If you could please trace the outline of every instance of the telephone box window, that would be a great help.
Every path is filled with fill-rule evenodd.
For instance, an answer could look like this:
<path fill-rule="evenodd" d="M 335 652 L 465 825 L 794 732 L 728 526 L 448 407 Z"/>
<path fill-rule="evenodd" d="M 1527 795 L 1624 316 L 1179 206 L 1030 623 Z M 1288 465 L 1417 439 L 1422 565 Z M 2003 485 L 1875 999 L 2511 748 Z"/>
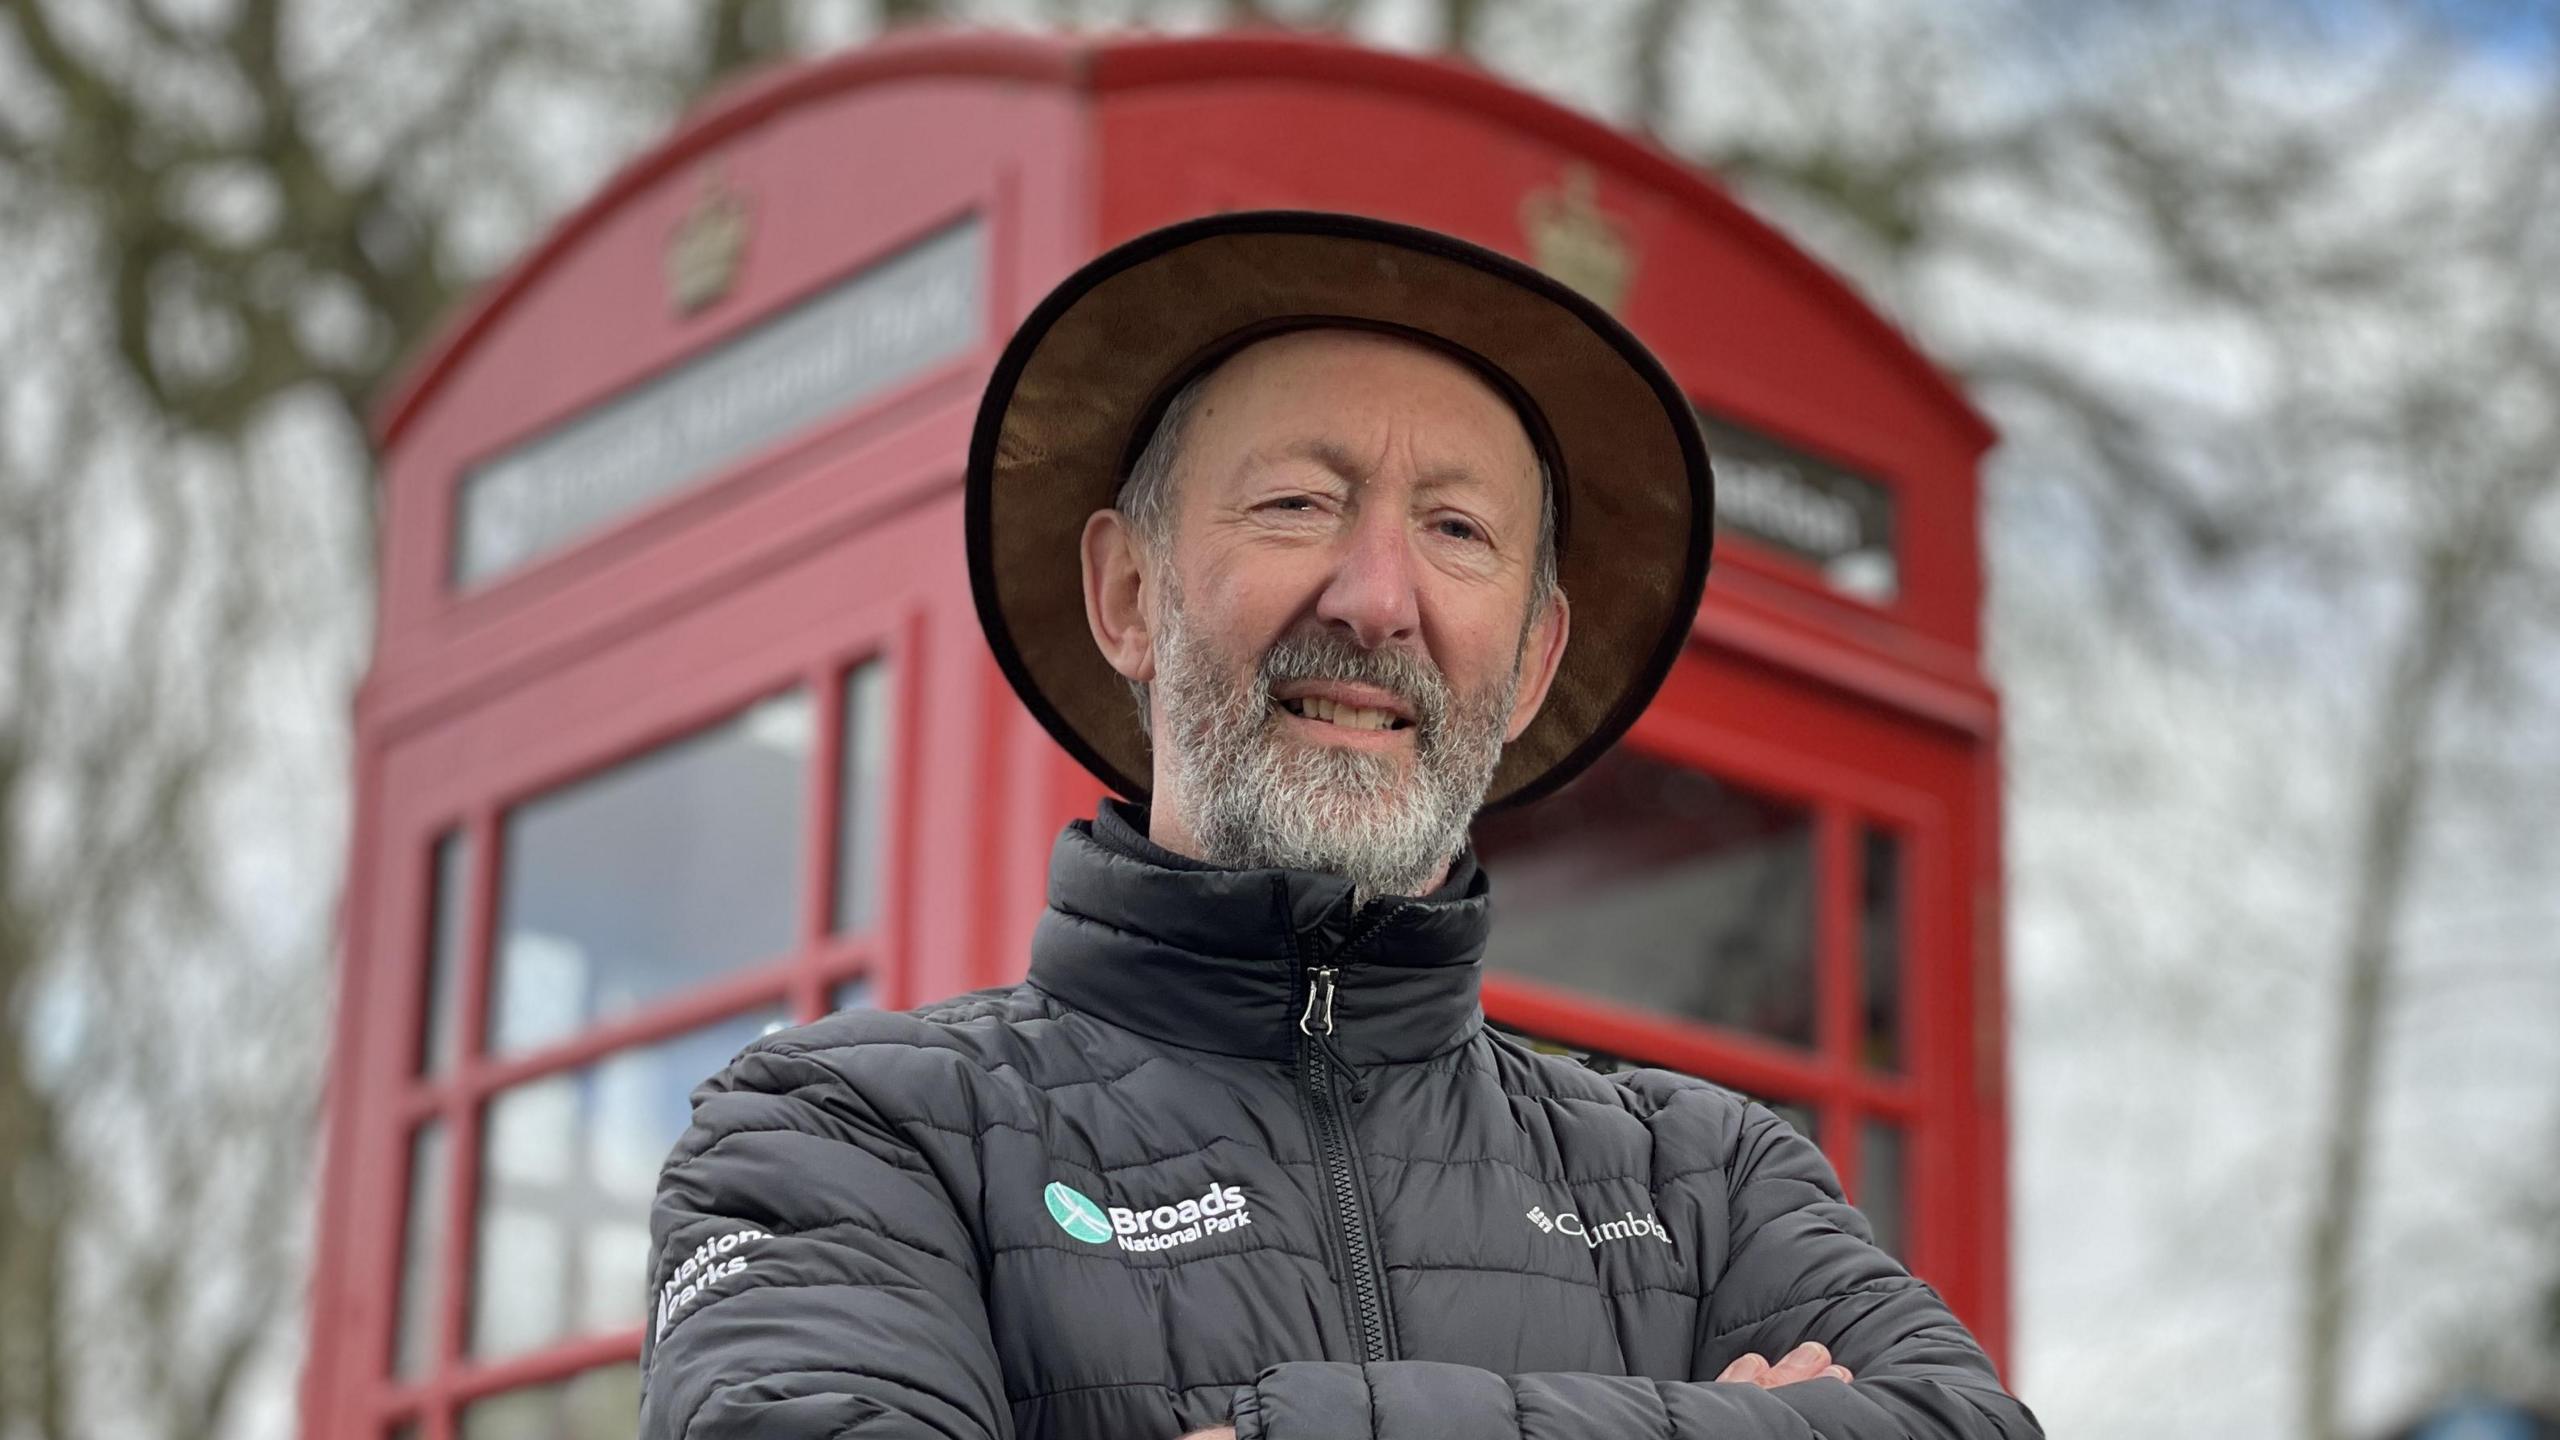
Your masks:
<path fill-rule="evenodd" d="M 1485 956 L 1490 966 L 1613 1001 L 1810 1046 L 1815 1012 L 1813 815 L 1805 808 L 1620 748 L 1546 802 L 1479 821 L 1474 838 L 1492 879 L 1499 916 Z"/>
<path fill-rule="evenodd" d="M 761 1009 L 650 1046 L 612 1054 L 595 1065 L 534 1080 L 501 1092 L 485 1110 L 471 1303 L 471 1351 L 482 1358 L 518 1354 L 572 1337 L 639 1325 L 646 1313 L 649 1205 L 661 1165 L 690 1120 L 690 1090 L 784 1017 Z"/>
<path fill-rule="evenodd" d="M 838 984 L 830 994 L 829 1003 L 831 1011 L 877 1008 L 878 1003 L 877 988 L 872 976 L 862 975 Z"/>
<path fill-rule="evenodd" d="M 469 860 L 468 838 L 458 830 L 443 834 L 434 845 L 430 870 L 429 923 L 423 1016 L 417 1064 L 419 1074 L 430 1076 L 448 1072 L 455 1058 L 461 1031 L 456 1019 L 459 979 L 463 968 Z"/>
<path fill-rule="evenodd" d="M 1820 1142 L 1819 1114 L 1812 1106 L 1790 1102 L 1768 1102 L 1768 1108 L 1775 1112 L 1803 1137 L 1819 1146 Z"/>
<path fill-rule="evenodd" d="M 458 1431 L 460 1440 L 626 1440 L 632 1433 L 642 1398 L 637 1364 L 620 1364 L 589 1370 L 562 1382 L 512 1390 L 475 1402 L 463 1410 Z"/>
<path fill-rule="evenodd" d="M 881 870 L 883 794 L 888 772 L 888 679 L 884 663 L 875 660 L 855 667 L 845 678 L 843 701 L 842 771 L 838 802 L 839 843 L 833 927 L 839 932 L 859 932 L 871 928 L 876 919 Z"/>
<path fill-rule="evenodd" d="M 412 1138 L 393 1353 L 394 1374 L 403 1379 L 419 1378 L 431 1369 L 439 1349 L 437 1332 L 447 1224 L 448 1150 L 443 1122 L 431 1119 L 418 1126 Z"/>
<path fill-rule="evenodd" d="M 1905 1134 L 1899 1127 L 1871 1120 L 1863 1126 L 1859 1159 L 1858 1194 L 1853 1198 L 1873 1228 L 1876 1246 L 1908 1264 L 1906 1151 Z"/>
<path fill-rule="evenodd" d="M 504 822 L 499 935 L 490 1022 L 491 1050 L 507 1054 L 550 1042 L 793 947 L 802 875 L 804 780 L 813 750 L 813 708 L 805 690 L 767 699 L 721 723 L 515 808 Z"/>
<path fill-rule="evenodd" d="M 1903 1066 L 1901 987 L 1904 884 L 1902 846 L 1891 832 L 1870 828 L 1863 830 L 1861 852 L 1861 939 L 1865 1016 L 1864 1054 L 1870 1067 L 1898 1072 Z"/>

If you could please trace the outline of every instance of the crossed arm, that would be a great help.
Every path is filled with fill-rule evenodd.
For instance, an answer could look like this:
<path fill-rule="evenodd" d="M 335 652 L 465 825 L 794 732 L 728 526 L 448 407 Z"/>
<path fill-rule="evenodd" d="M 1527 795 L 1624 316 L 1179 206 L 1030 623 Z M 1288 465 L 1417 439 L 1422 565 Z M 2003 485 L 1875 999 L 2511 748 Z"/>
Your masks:
<path fill-rule="evenodd" d="M 2031 1413 L 2002 1387 L 1982 1350 L 1929 1288 L 1872 1245 L 1864 1219 L 1846 1203 L 1831 1167 L 1816 1148 L 1768 1110 L 1747 1108 L 1724 1166 L 1729 1232 L 1721 1270 L 1712 1276 L 1688 1381 L 1572 1373 L 1506 1375 L 1417 1361 L 1359 1366 L 1309 1361 L 1275 1366 L 1239 1395 L 1232 1425 L 1239 1440 L 1419 1440 L 1443 1435 L 1495 1440 L 1886 1440 L 2013 1440 L 2043 1433 Z"/>
<path fill-rule="evenodd" d="M 810 1086 L 843 1079 L 811 1056 L 753 1050 L 697 1098 L 697 1120 L 663 1176 L 652 1226 L 665 1313 L 645 1345 L 641 1440 L 864 1440 L 868 1437 L 1013 1440 L 1013 1422 L 979 1285 L 975 1244 L 921 1157 L 854 1100 L 809 1101 Z M 1672 1381 L 1578 1373 L 1508 1375 L 1431 1361 L 1279 1363 L 1237 1392 L 1229 1430 L 1201 1432 L 1221 1440 L 1474 1440 L 1862 1440 L 2040 1436 L 2034 1417 L 2001 1389 L 1987 1359 L 1931 1291 L 1873 1248 L 1818 1150 L 1757 1110 L 1736 1158 L 1732 1242 L 1691 1372 L 1716 1380 Z M 748 1264 L 688 1299 L 677 1272 L 709 1237 L 757 1231 Z"/>
<path fill-rule="evenodd" d="M 1832 1363 L 1830 1352 L 1818 1342 L 1808 1341 L 1785 1353 L 1775 1364 L 1759 1354 L 1746 1354 L 1728 1365 L 1716 1380 L 1721 1383 L 1745 1383 L 1771 1389 L 1814 1379 L 1853 1380 L 1848 1368 Z M 1197 1431 L 1182 1440 L 1239 1440 L 1233 1425 Z"/>

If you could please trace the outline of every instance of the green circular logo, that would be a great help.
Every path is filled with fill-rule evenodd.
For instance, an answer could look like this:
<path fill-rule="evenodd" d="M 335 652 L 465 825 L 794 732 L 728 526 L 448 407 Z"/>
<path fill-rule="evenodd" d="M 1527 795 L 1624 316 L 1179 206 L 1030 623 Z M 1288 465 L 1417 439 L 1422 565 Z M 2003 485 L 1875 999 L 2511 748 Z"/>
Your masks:
<path fill-rule="evenodd" d="M 1044 1198 L 1048 1211 L 1063 1230 L 1077 1240 L 1096 1245 L 1111 1240 L 1112 1229 L 1100 1206 L 1078 1191 L 1059 1182 L 1052 1182 L 1045 1187 Z"/>

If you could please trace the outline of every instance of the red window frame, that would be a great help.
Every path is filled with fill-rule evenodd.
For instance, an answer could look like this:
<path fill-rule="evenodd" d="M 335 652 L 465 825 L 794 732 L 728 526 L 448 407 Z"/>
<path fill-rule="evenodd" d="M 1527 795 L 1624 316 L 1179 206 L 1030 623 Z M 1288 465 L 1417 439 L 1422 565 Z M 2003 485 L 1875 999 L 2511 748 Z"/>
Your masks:
<path fill-rule="evenodd" d="M 1814 822 L 1815 904 L 1814 925 L 1815 1037 L 1809 1049 L 1496 971 L 1484 983 L 1484 1009 L 1492 1022 L 1574 1047 L 1696 1075 L 1768 1103 L 1802 1105 L 1816 1116 L 1819 1143 L 1854 1203 L 1861 1193 L 1864 1126 L 1875 1120 L 1897 1127 L 1904 1136 L 1901 1262 L 1924 1277 L 1955 1258 L 1939 1253 L 1942 1228 L 1923 1216 L 1950 1198 L 1922 1182 L 1924 1167 L 1935 1180 L 1960 1117 L 1936 1094 L 1930 1067 L 1944 1051 L 1925 998 L 1932 956 L 1923 954 L 1945 927 L 1933 908 L 1951 858 L 1943 805 L 1921 792 L 1760 744 L 1674 710 L 1656 708 L 1621 743 L 1660 763 L 1679 766 L 1801 808 Z M 1872 827 L 1895 836 L 1900 846 L 1898 1068 L 1888 1071 L 1867 1065 L 1861 831 Z"/>
<path fill-rule="evenodd" d="M 484 1129 L 490 1103 L 516 1086 L 585 1068 L 611 1057 L 769 1006 L 799 1024 L 828 1013 L 838 986 L 868 980 L 871 1004 L 909 1005 L 908 898 L 915 768 L 895 759 L 922 722 L 922 614 L 912 606 L 885 603 L 847 617 L 821 648 L 741 680 L 660 692 L 639 724 L 624 715 L 585 730 L 612 734 L 563 761 L 421 810 L 397 841 L 419 884 L 407 914 L 394 985 L 404 1042 L 377 1051 L 379 1114 L 397 1131 L 392 1145 L 379 1152 L 395 1170 L 368 1232 L 389 1242 L 369 1249 L 374 1293 L 389 1297 L 356 1360 L 365 1374 L 364 1433 L 454 1440 L 465 1408 L 477 1401 L 639 1358 L 642 1326 L 560 1340 L 523 1354 L 482 1362 L 468 1352 Z M 795 691 L 809 693 L 815 732 L 804 787 L 801 887 L 793 943 L 782 953 L 515 1055 L 491 1056 L 486 1046 L 505 819 L 513 808 L 657 751 L 759 703 Z M 889 764 L 883 768 L 877 901 L 869 927 L 851 934 L 834 932 L 848 678 L 870 662 L 885 666 Z M 420 1374 L 401 1377 L 396 1353 L 416 1133 L 431 1122 L 444 1126 L 443 1234 L 436 1262 L 432 1336 Z M 436 847 L 457 834 L 468 849 L 450 1060 L 432 1075 L 423 1062 L 437 910 Z M 467 793 L 471 777 L 459 777 L 450 788 Z"/>

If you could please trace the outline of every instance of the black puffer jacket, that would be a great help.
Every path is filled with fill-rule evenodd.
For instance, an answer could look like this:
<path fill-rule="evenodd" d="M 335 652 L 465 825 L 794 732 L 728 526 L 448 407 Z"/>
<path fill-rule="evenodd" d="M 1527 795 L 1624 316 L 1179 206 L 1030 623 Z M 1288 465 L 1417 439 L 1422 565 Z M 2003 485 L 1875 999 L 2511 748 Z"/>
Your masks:
<path fill-rule="evenodd" d="M 2040 1433 L 1939 1298 L 1875 1247 L 1818 1151 L 1767 1110 L 1698 1080 L 1653 1071 L 1602 1077 L 1486 1029 L 1477 1002 L 1488 887 L 1470 859 L 1435 896 L 1353 909 L 1345 882 L 1321 875 L 1214 870 L 1159 851 L 1110 807 L 1061 837 L 1027 983 L 906 1014 L 848 1012 L 759 1041 L 694 1094 L 694 1122 L 666 1164 L 652 1217 L 654 1306 L 640 1431 L 646 1440 L 914 1436 L 1153 1440 L 1232 1420 L 1245 1440 L 2020 1436 Z M 1822 1340 L 1858 1378 L 1769 1389 L 1704 1382 L 1746 1351 L 1776 1357 L 1805 1339 Z"/>

